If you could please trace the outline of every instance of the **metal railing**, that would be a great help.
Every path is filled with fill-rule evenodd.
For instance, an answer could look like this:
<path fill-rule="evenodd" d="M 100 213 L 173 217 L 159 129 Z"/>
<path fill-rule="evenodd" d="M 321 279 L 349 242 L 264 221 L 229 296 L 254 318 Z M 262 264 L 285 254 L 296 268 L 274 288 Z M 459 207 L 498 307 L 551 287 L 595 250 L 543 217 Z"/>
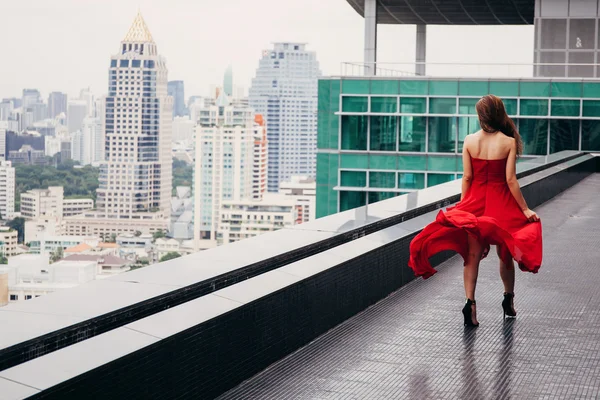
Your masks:
<path fill-rule="evenodd" d="M 589 79 L 593 80 L 600 79 L 600 64 L 590 63 L 494 63 L 419 62 L 409 61 L 411 62 L 377 62 L 373 63 L 361 62 L 342 62 L 340 68 L 340 76 L 347 77 L 379 76 L 384 77 L 414 77 L 419 76 L 457 78 L 546 78 Z"/>

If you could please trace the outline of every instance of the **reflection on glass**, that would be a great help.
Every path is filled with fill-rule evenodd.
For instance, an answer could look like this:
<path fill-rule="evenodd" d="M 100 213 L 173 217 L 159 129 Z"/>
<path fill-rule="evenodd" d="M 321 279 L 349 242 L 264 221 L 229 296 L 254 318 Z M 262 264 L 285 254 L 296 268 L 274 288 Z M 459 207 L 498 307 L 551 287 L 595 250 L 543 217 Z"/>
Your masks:
<path fill-rule="evenodd" d="M 580 100 L 551 100 L 551 115 L 556 116 L 580 116 Z"/>
<path fill-rule="evenodd" d="M 371 116 L 370 131 L 370 150 L 383 151 L 396 151 L 396 129 L 397 117 L 391 116 Z"/>
<path fill-rule="evenodd" d="M 428 152 L 449 152 L 453 153 L 456 151 L 457 129 L 457 119 L 454 117 L 429 117 L 429 135 Z"/>
<path fill-rule="evenodd" d="M 340 212 L 352 209 L 366 205 L 366 192 L 342 191 L 340 193 Z"/>
<path fill-rule="evenodd" d="M 536 99 L 520 99 L 520 114 L 523 115 L 542 116 L 548 115 L 548 100 Z"/>
<path fill-rule="evenodd" d="M 420 114 L 424 114 L 426 111 L 426 98 L 414 98 L 404 97 L 400 99 L 400 113 Z"/>
<path fill-rule="evenodd" d="M 369 172 L 369 187 L 378 188 L 395 188 L 396 182 L 396 172 Z"/>
<path fill-rule="evenodd" d="M 368 97 L 349 96 L 342 96 L 342 112 L 368 112 Z"/>
<path fill-rule="evenodd" d="M 474 133 L 480 130 L 480 126 L 478 117 L 458 117 L 458 153 L 462 152 L 463 148 L 464 138 L 469 134 Z"/>
<path fill-rule="evenodd" d="M 594 77 L 594 65 L 569 65 L 567 77 Z M 569 59 L 569 64 L 595 64 L 594 57 L 594 52 L 570 52 L 568 57 Z"/>
<path fill-rule="evenodd" d="M 451 181 L 455 179 L 455 174 L 446 174 L 428 173 L 427 180 L 427 186 L 430 187 Z"/>
<path fill-rule="evenodd" d="M 430 102 L 429 113 L 432 114 L 456 114 L 456 98 L 430 98 Z"/>
<path fill-rule="evenodd" d="M 476 107 L 475 107 L 479 99 L 473 98 L 460 98 L 459 101 L 459 114 L 470 114 L 475 115 L 477 114 Z"/>
<path fill-rule="evenodd" d="M 600 151 L 600 120 L 582 120 L 582 150 L 587 151 Z"/>
<path fill-rule="evenodd" d="M 368 195 L 368 203 L 371 204 L 384 200 L 395 197 L 399 196 L 401 193 L 395 192 L 369 192 Z"/>
<path fill-rule="evenodd" d="M 396 113 L 397 109 L 397 97 L 371 97 L 371 112 L 376 113 Z"/>
<path fill-rule="evenodd" d="M 400 134 L 399 151 L 425 152 L 426 132 L 426 117 L 401 116 L 400 119 Z"/>
<path fill-rule="evenodd" d="M 600 117 L 600 101 L 594 100 L 584 100 L 583 102 L 583 106 L 582 115 L 585 117 Z"/>
<path fill-rule="evenodd" d="M 342 115 L 342 133 L 341 148 L 344 150 L 367 150 L 367 134 L 368 116 L 356 116 Z"/>
<path fill-rule="evenodd" d="M 548 120 L 536 119 L 518 119 L 518 129 L 523 141 L 523 155 L 547 155 Z"/>
<path fill-rule="evenodd" d="M 579 120 L 564 120 L 550 120 L 550 153 L 554 153 L 565 150 L 577 150 L 579 147 Z"/>
<path fill-rule="evenodd" d="M 596 23 L 596 19 L 570 19 L 569 49 L 595 49 Z"/>
<path fill-rule="evenodd" d="M 425 173 L 398 173 L 398 187 L 401 189 L 423 189 L 425 186 Z"/>
<path fill-rule="evenodd" d="M 566 49 L 566 33 L 567 19 L 541 19 L 541 49 Z"/>
<path fill-rule="evenodd" d="M 341 186 L 348 187 L 366 187 L 367 180 L 366 175 L 366 171 L 340 171 Z"/>

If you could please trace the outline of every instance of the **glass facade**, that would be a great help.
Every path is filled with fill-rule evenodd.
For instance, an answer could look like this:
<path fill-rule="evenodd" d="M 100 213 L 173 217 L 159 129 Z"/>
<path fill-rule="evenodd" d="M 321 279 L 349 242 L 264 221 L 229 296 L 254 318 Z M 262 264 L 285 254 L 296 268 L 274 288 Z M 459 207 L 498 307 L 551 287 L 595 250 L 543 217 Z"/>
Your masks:
<path fill-rule="evenodd" d="M 568 150 L 600 151 L 600 84 L 592 81 L 528 80 L 459 80 L 412 79 L 403 77 L 396 79 L 322 79 L 319 84 L 319 117 L 317 171 L 317 218 L 447 182 L 462 177 L 462 161 L 461 154 L 465 137 L 480 129 L 474 105 L 483 94 L 492 93 L 502 97 L 508 113 L 516 124 L 523 139 L 524 149 L 523 159 Z M 561 37 L 549 38 L 548 46 L 562 46 Z"/>

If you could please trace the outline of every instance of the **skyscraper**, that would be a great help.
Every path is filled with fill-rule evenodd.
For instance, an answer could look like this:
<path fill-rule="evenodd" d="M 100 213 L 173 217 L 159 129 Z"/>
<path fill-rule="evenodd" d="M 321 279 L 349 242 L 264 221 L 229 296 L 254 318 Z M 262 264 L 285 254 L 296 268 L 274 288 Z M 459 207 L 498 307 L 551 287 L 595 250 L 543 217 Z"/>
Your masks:
<path fill-rule="evenodd" d="M 180 117 L 186 115 L 185 99 L 184 92 L 184 82 L 180 80 L 176 81 L 168 81 L 168 94 L 173 97 L 173 117 Z"/>
<path fill-rule="evenodd" d="M 64 112 L 65 114 L 67 111 L 67 94 L 59 92 L 53 92 L 49 94 L 48 103 L 48 117 L 52 119 Z"/>
<path fill-rule="evenodd" d="M 229 65 L 225 72 L 224 76 L 223 89 L 227 96 L 231 96 L 230 97 L 234 95 L 233 90 L 233 72 L 232 67 L 233 66 Z"/>
<path fill-rule="evenodd" d="M 289 180 L 293 175 L 315 177 L 316 171 L 317 109 L 318 78 L 321 74 L 315 52 L 306 50 L 306 45 L 302 43 L 275 43 L 273 50 L 264 50 L 249 92 L 249 105 L 266 118 L 269 157 L 268 168 L 268 189 L 272 192 L 278 191 L 280 182 Z"/>
<path fill-rule="evenodd" d="M 36 89 L 23 89 L 22 96 L 22 106 L 23 108 L 27 108 L 34 104 L 42 102 L 41 101 L 41 97 L 40 92 Z"/>
<path fill-rule="evenodd" d="M 79 162 L 83 165 L 88 165 L 103 160 L 104 145 L 101 128 L 102 128 L 99 118 L 87 117 L 84 119 L 82 129 L 71 134 L 71 155 L 72 159 Z"/>
<path fill-rule="evenodd" d="M 216 246 L 216 234 L 220 217 L 220 209 L 222 201 L 231 200 L 260 200 L 266 189 L 266 173 L 267 147 L 264 123 L 260 115 L 255 115 L 251 107 L 234 105 L 222 91 L 215 103 L 199 110 L 196 131 L 196 160 L 194 182 L 194 197 L 195 201 L 194 220 L 195 237 L 197 246 L 201 239 Z"/>
<path fill-rule="evenodd" d="M 67 122 L 68 132 L 72 133 L 82 129 L 84 119 L 87 115 L 87 102 L 84 100 L 76 99 L 68 101 L 67 116 Z"/>
<path fill-rule="evenodd" d="M 159 229 L 159 225 L 168 223 L 164 216 L 169 216 L 172 184 L 171 129 L 172 98 L 167 94 L 167 71 L 165 59 L 158 54 L 156 43 L 139 12 L 121 45 L 118 54 L 111 57 L 109 76 L 109 88 L 105 106 L 105 151 L 106 161 L 101 165 L 97 195 L 97 214 L 104 219 L 102 227 L 98 224 L 92 229 L 88 229 L 85 234 L 115 232 L 115 226 L 106 226 L 108 219 L 124 222 L 115 233 L 138 230 L 149 231 Z M 76 228 L 83 227 L 83 220 Z"/>
<path fill-rule="evenodd" d="M 14 213 L 15 193 L 15 169 L 9 161 L 0 160 L 0 219 L 4 219 L 7 220 L 12 218 Z"/>

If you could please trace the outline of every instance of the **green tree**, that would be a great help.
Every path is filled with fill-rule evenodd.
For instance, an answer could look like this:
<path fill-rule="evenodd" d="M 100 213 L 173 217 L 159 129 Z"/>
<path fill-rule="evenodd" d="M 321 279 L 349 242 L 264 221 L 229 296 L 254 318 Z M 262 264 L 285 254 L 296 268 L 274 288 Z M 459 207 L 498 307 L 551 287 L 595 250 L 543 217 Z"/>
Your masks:
<path fill-rule="evenodd" d="M 181 257 L 181 254 L 180 254 L 176 252 L 169 252 L 160 258 L 159 262 L 164 262 L 173 259 Z"/>
<path fill-rule="evenodd" d="M 8 259 L 3 255 L 5 254 L 0 253 L 0 265 L 4 264 L 8 264 Z"/>
<path fill-rule="evenodd" d="M 64 257 L 64 253 L 63 248 L 59 246 L 56 249 L 52 254 L 50 258 L 51 262 L 56 262 L 60 260 Z"/>
<path fill-rule="evenodd" d="M 15 230 L 18 232 L 18 242 L 21 243 L 24 241 L 24 237 L 25 219 L 21 217 L 17 217 L 12 220 L 7 222 L 6 225 Z"/>
<path fill-rule="evenodd" d="M 175 196 L 175 188 L 178 186 L 193 186 L 194 169 L 194 165 L 189 164 L 184 161 L 175 158 L 173 159 L 172 172 L 173 178 L 172 182 L 173 186 L 173 193 Z"/>
<path fill-rule="evenodd" d="M 155 240 L 161 238 L 165 238 L 166 236 L 166 235 L 165 231 L 161 230 L 159 230 L 153 233 L 153 240 Z"/>

